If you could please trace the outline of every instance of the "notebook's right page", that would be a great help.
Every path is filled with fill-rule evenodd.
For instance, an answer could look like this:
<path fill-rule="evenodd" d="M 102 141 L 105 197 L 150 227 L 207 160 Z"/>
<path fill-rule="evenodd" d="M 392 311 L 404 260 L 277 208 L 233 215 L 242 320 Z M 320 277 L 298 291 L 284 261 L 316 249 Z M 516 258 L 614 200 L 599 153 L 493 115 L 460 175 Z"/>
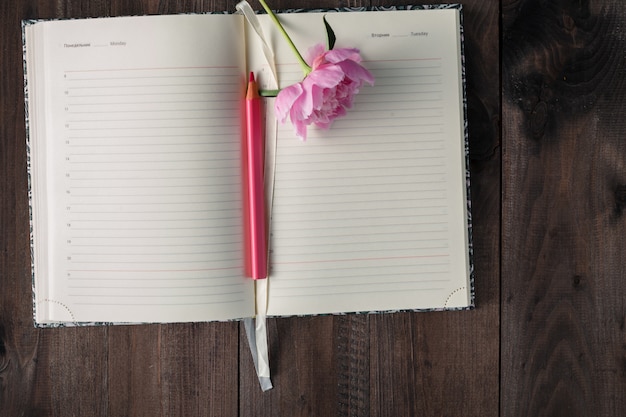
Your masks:
<path fill-rule="evenodd" d="M 272 220 L 268 315 L 322 314 L 344 312 L 468 307 L 472 302 L 469 248 L 465 133 L 463 95 L 460 14 L 458 9 L 340 13 L 325 15 L 337 35 L 337 47 L 358 47 L 361 51 L 365 65 L 375 76 L 375 85 L 363 87 L 347 117 L 337 120 L 328 131 L 310 128 L 306 143 L 296 139 L 291 124 L 279 125 L 276 144 Z M 301 79 L 300 67 L 294 62 L 279 62 L 281 85 Z M 297 15 L 283 16 L 295 30 L 306 23 Z M 305 16 L 308 22 L 318 19 L 309 13 Z"/>

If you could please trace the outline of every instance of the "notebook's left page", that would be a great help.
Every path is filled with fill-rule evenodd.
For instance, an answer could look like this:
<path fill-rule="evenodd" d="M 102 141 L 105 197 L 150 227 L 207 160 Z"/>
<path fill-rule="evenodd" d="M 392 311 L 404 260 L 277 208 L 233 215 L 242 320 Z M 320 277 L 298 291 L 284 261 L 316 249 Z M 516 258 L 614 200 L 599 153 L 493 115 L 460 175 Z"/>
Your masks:
<path fill-rule="evenodd" d="M 234 15 L 180 15 L 37 22 L 24 25 L 29 128 L 29 160 L 36 322 L 42 324 L 60 322 L 174 322 L 224 320 L 254 315 L 254 289 L 252 281 L 243 278 L 240 171 L 241 103 L 246 82 L 242 18 Z"/>

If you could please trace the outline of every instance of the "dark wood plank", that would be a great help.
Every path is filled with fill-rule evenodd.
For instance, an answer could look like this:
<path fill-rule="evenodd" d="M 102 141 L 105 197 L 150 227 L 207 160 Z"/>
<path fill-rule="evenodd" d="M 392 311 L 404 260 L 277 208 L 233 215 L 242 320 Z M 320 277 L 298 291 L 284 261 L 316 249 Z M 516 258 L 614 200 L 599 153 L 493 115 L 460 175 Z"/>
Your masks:
<path fill-rule="evenodd" d="M 243 415 L 288 415 L 393 416 L 397 415 L 454 416 L 490 416 L 498 414 L 499 368 L 499 233 L 500 189 L 499 84 L 493 81 L 499 79 L 498 2 L 475 1 L 465 6 L 469 109 L 471 133 L 473 197 L 474 201 L 474 233 L 478 307 L 476 311 L 337 316 L 333 317 L 280 319 L 270 320 L 270 359 L 275 389 L 265 394 L 260 393 L 242 331 L 241 411 Z M 325 393 L 323 401 L 313 401 L 321 392 Z"/>
<path fill-rule="evenodd" d="M 161 361 L 155 365 L 159 367 L 162 411 L 162 416 L 236 416 L 238 412 L 238 371 L 239 367 L 238 342 L 238 323 L 196 323 L 163 325 L 159 344 Z"/>
<path fill-rule="evenodd" d="M 470 134 L 471 169 L 476 278 L 477 310 L 466 312 L 442 312 L 371 316 L 370 354 L 372 415 L 485 416 L 498 415 L 499 318 L 499 233 L 500 189 L 499 86 L 496 81 L 499 77 L 498 2 L 464 2 L 465 43 L 466 51 L 468 106 Z"/>
<path fill-rule="evenodd" d="M 156 417 L 164 415 L 163 411 L 161 381 L 162 381 L 161 350 L 162 340 L 161 325 L 152 325 L 148 326 L 113 326 L 108 329 L 107 373 L 108 385 L 108 411 L 111 416 L 135 416 Z"/>
<path fill-rule="evenodd" d="M 108 386 L 110 382 L 107 373 L 107 346 L 105 342 L 108 329 L 104 327 L 91 327 L 87 328 L 72 328 L 48 329 L 41 331 L 37 348 L 36 367 L 31 385 L 30 414 L 48 416 L 81 415 L 103 416 L 108 415 Z"/>
<path fill-rule="evenodd" d="M 626 22 L 626 10 L 622 1 L 573 2 L 528 1 L 504 1 L 503 84 L 504 147 L 502 295 L 502 416 L 626 416 L 626 312 L 625 291 L 626 219 L 623 214 L 625 203 L 626 165 L 624 72 L 626 68 L 623 29 Z"/>
<path fill-rule="evenodd" d="M 47 343 L 53 339 L 43 337 L 32 325 L 32 300 L 30 266 L 28 208 L 27 201 L 26 156 L 24 117 L 20 22 L 24 18 L 40 15 L 52 17 L 55 13 L 54 5 L 47 2 L 31 2 L 25 3 L 8 1 L 0 3 L 0 107 L 0 414 L 10 416 L 35 414 L 40 407 L 48 407 L 40 401 L 35 401 L 37 376 L 45 372 L 46 362 L 41 367 L 39 345 Z M 83 395 L 80 400 L 84 405 L 85 399 Z"/>
<path fill-rule="evenodd" d="M 120 376 L 128 379 L 126 389 L 118 388 L 116 392 L 120 396 L 110 402 L 123 407 L 118 415 L 168 416 L 173 415 L 206 416 L 233 416 L 238 414 L 238 355 L 232 354 L 238 351 L 238 323 L 213 323 L 138 327 L 127 328 L 129 341 L 136 341 L 135 360 L 125 365 L 129 358 L 121 352 L 116 361 L 108 366 L 120 372 Z M 134 15 L 180 13 L 229 10 L 234 10 L 234 5 L 223 1 L 140 1 L 130 2 L 112 0 L 110 15 Z M 113 333 L 109 340 L 124 349 L 125 343 L 119 341 Z"/>
<path fill-rule="evenodd" d="M 370 384 L 371 372 L 371 357 L 372 345 L 370 341 L 370 315 L 349 315 L 336 317 L 334 321 L 336 338 L 336 373 L 338 394 L 337 416 L 350 416 L 369 417 L 371 412 L 371 388 Z"/>
<path fill-rule="evenodd" d="M 272 319 L 268 319 L 269 345 L 269 358 L 272 375 L 272 382 L 275 388 L 265 393 L 261 393 L 242 325 L 240 339 L 241 373 L 240 416 L 264 416 L 287 415 L 296 417 L 301 416 L 337 415 L 337 380 L 334 371 L 336 364 L 333 325 L 334 318 L 330 316 L 323 317 L 297 317 Z"/>
<path fill-rule="evenodd" d="M 218 323 L 191 325 L 109 327 L 35 330 L 32 323 L 32 299 L 28 242 L 28 223 L 25 140 L 23 102 L 20 20 L 26 18 L 44 18 L 105 16 L 112 12 L 120 15 L 149 13 L 170 10 L 174 12 L 201 11 L 206 9 L 185 9 L 194 5 L 165 2 L 128 3 L 111 7 L 107 1 L 57 2 L 12 1 L 0 3 L 1 59 L 2 70 L 0 98 L 0 159 L 1 215 L 0 328 L 0 415 L 14 416 L 21 415 L 59 416 L 74 415 L 105 416 L 111 415 L 130 416 L 206 415 L 227 416 L 237 415 L 238 354 L 238 323 Z"/>

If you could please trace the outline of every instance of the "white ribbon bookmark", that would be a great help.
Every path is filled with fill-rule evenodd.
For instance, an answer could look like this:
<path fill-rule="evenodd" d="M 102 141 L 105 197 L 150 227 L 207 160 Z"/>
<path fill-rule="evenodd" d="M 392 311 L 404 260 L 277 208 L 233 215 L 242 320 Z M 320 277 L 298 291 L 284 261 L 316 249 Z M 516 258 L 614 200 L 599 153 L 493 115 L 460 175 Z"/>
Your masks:
<path fill-rule="evenodd" d="M 264 392 L 273 388 L 270 376 L 269 358 L 266 319 L 268 290 L 267 283 L 268 278 L 256 280 L 255 284 L 256 292 L 256 317 L 244 319 L 244 324 L 254 364 L 258 377 L 261 388 Z M 247 1 L 243 0 L 236 5 L 237 10 L 242 13 L 261 41 L 264 55 L 272 73 L 274 88 L 278 88 L 278 80 L 273 51 L 267 43 L 263 30 L 255 13 Z"/>
<path fill-rule="evenodd" d="M 236 5 L 237 10 L 242 13 L 261 41 L 264 55 L 267 62 L 271 70 L 273 78 L 276 88 L 278 88 L 278 79 L 274 56 L 274 54 L 267 42 L 262 28 L 256 15 L 247 1 L 243 0 Z"/>
<path fill-rule="evenodd" d="M 267 279 L 255 280 L 256 288 L 256 297 L 257 313 L 255 318 L 244 318 L 244 324 L 248 341 L 261 389 L 265 391 L 272 389 L 273 387 L 271 380 L 270 373 L 267 337 L 266 317 L 267 295 Z"/>

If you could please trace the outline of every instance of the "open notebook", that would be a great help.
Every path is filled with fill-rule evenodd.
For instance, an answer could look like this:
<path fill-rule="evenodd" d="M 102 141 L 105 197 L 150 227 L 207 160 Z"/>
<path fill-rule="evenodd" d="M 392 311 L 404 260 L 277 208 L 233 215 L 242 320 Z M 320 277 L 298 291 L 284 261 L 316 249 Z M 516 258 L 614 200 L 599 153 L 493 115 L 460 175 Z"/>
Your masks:
<path fill-rule="evenodd" d="M 24 29 L 35 316 L 36 324 L 115 322 L 180 322 L 236 319 L 255 315 L 255 282 L 243 276 L 240 150 L 243 100 L 248 71 L 255 71 L 261 83 L 269 83 L 269 70 L 257 38 L 241 14 L 156 16 L 25 22 Z M 337 37 L 337 47 L 357 47 L 376 80 L 374 87 L 364 86 L 349 114 L 326 131 L 310 129 L 307 142 L 298 141 L 290 124 L 275 124 L 271 98 L 267 102 L 267 184 L 271 222 L 267 311 L 270 316 L 415 309 L 467 308 L 473 304 L 472 276 L 460 9 L 449 7 L 417 10 L 324 12 Z M 280 18 L 301 51 L 326 40 L 321 13 L 280 13 Z M 274 50 L 281 87 L 300 80 L 302 74 L 292 54 L 266 15 L 258 16 Z"/>

